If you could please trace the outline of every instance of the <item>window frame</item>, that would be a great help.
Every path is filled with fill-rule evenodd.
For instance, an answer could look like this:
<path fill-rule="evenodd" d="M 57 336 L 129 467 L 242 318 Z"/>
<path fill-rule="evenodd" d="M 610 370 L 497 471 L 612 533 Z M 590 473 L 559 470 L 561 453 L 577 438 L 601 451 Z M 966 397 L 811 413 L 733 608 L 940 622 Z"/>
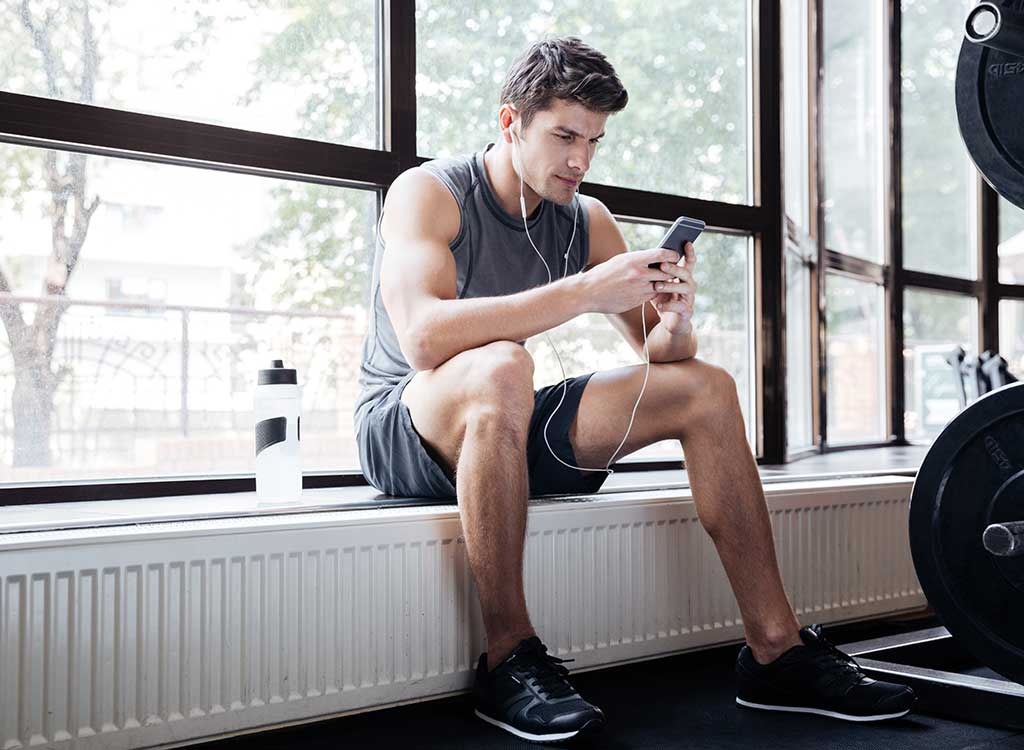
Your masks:
<path fill-rule="evenodd" d="M 818 452 L 909 445 L 904 427 L 905 391 L 903 359 L 904 335 L 903 328 L 904 296 L 908 288 L 954 292 L 974 297 L 978 301 L 980 350 L 999 350 L 998 304 L 1003 299 L 1024 298 L 1024 285 L 1001 284 L 998 277 L 999 202 L 997 193 L 976 173 L 975 178 L 978 222 L 975 230 L 978 276 L 975 280 L 911 270 L 904 267 L 902 216 L 902 130 L 901 126 L 902 58 L 902 13 L 900 0 L 885 0 L 888 26 L 887 60 L 884 65 L 888 97 L 887 122 L 888 144 L 882 148 L 886 154 L 885 183 L 888 193 L 885 222 L 886 234 L 885 262 L 876 264 L 832 250 L 824 243 L 822 202 L 817 196 L 824 196 L 821 144 L 822 120 L 819 106 L 823 76 L 823 36 L 824 0 L 808 0 L 813 3 L 812 19 L 817 83 L 812 94 L 817 100 L 814 104 L 816 137 L 812 142 L 813 183 L 817 188 L 815 237 L 817 241 L 820 261 L 818 265 L 819 309 L 824 312 L 824 273 L 833 270 L 884 285 L 887 326 L 886 356 L 889 399 L 889 439 L 879 443 L 830 445 L 827 432 L 827 383 L 824 358 L 825 324 L 824 315 L 819 313 L 817 368 L 822 377 L 818 392 L 815 428 L 819 437 Z"/>
<path fill-rule="evenodd" d="M 383 148 L 379 150 L 304 139 L 9 92 L 0 90 L 0 142 L 346 187 L 377 189 L 380 202 L 399 173 L 430 159 L 416 153 L 416 31 L 415 4 L 401 0 L 377 0 L 375 28 L 382 57 L 378 70 Z M 755 452 L 759 464 L 775 465 L 785 462 L 785 426 L 784 275 L 781 168 L 781 34 L 779 5 L 768 0 L 749 0 L 747 7 L 749 178 L 752 183 L 751 204 L 734 204 L 613 186 L 583 183 L 580 191 L 603 201 L 615 215 L 669 223 L 681 214 L 702 216 L 710 228 L 753 237 L 753 298 L 755 357 L 752 368 L 759 436 Z M 9 484 L 0 485 L 0 505 L 7 505 L 252 491 L 256 483 L 251 473 L 211 477 L 176 476 L 160 478 Z M 361 471 L 304 472 L 304 488 L 369 485 Z M 618 462 L 615 470 L 637 472 L 678 468 L 678 460 Z"/>

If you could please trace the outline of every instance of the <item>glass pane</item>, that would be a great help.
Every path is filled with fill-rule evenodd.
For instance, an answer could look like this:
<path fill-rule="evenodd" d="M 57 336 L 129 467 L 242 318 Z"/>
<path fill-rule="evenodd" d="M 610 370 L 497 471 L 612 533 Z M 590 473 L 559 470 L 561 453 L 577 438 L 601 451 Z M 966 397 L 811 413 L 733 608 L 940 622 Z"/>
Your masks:
<path fill-rule="evenodd" d="M 705 231 L 696 243 L 698 260 L 695 274 L 698 286 L 694 320 L 699 346 L 699 357 L 726 368 L 735 379 L 751 445 L 756 445 L 757 426 L 753 374 L 753 344 L 751 323 L 752 287 L 750 282 L 752 245 L 749 238 Z M 604 315 L 594 313 L 580 316 L 548 332 L 561 358 L 566 377 L 624 366 L 643 364 L 643 360 L 613 327 Z M 562 372 L 545 335 L 530 338 L 527 348 L 535 358 L 535 384 L 537 388 L 563 380 Z M 639 224 L 619 220 L 619 224 L 632 251 L 656 247 L 666 229 L 665 225 Z M 662 441 L 630 454 L 628 460 L 678 460 L 681 456 L 679 441 Z M 657 312 L 647 305 L 648 320 Z"/>
<path fill-rule="evenodd" d="M 882 3 L 852 3 L 845 0 L 824 0 L 824 76 L 822 98 L 824 138 L 823 147 L 825 190 L 824 202 L 826 242 L 829 249 L 883 263 L 883 206 L 882 175 L 884 131 L 882 119 L 884 52 L 880 31 Z"/>
<path fill-rule="evenodd" d="M 999 318 L 1000 334 L 999 353 L 1007 360 L 1009 369 L 1019 380 L 1024 380 L 1024 300 L 1001 300 L 999 306 Z"/>
<path fill-rule="evenodd" d="M 630 94 L 625 110 L 611 117 L 586 181 L 733 202 L 748 202 L 749 127 L 748 80 L 748 1 L 730 0 L 711 4 L 690 0 L 569 0 L 557 3 L 537 0 L 514 4 L 492 2 L 420 0 L 417 4 L 417 153 L 439 157 L 476 151 L 500 137 L 497 116 L 501 87 L 508 67 L 534 41 L 563 34 L 575 34 L 606 55 Z"/>
<path fill-rule="evenodd" d="M 885 369 L 884 295 L 882 286 L 831 273 L 826 276 L 827 373 L 827 440 L 830 445 L 845 443 L 883 441 L 887 436 Z"/>
<path fill-rule="evenodd" d="M 786 377 L 787 385 L 787 449 L 790 453 L 813 446 L 812 425 L 812 401 L 815 395 L 812 391 L 810 267 L 795 253 L 786 251 L 786 337 L 787 359 Z"/>
<path fill-rule="evenodd" d="M 1008 284 L 1024 284 L 1024 211 L 1000 197 L 999 208 L 1000 223 L 999 266 L 999 281 Z"/>
<path fill-rule="evenodd" d="M 784 155 L 785 159 L 784 184 L 786 211 L 789 217 L 806 232 L 809 228 L 808 207 L 809 203 L 808 132 L 808 49 L 807 12 L 808 0 L 785 0 L 782 4 L 782 25 L 784 78 L 783 83 L 784 101 Z"/>
<path fill-rule="evenodd" d="M 978 304 L 975 298 L 957 294 L 908 289 L 904 296 L 905 433 L 908 440 L 931 440 L 959 410 L 957 384 L 958 376 L 945 358 L 960 344 L 971 354 L 977 355 Z"/>
<path fill-rule="evenodd" d="M 307 0 L 269 5 L 236 0 L 215 3 L 198 0 L 115 3 L 97 0 L 19 2 L 0 29 L 0 86 L 8 91 L 281 134 L 376 148 L 380 145 L 378 69 L 381 57 L 378 47 L 376 0 Z"/>
<path fill-rule="evenodd" d="M 366 316 L 364 303 L 378 203 L 377 193 L 211 171 L 0 145 L 0 163 L 9 167 L 0 187 L 0 269 L 18 296 L 4 298 L 0 344 L 0 482 L 253 472 L 252 402 L 257 370 L 277 357 L 296 367 L 303 390 L 303 455 L 305 471 L 352 470 L 359 467 L 351 420 Z M 56 214 L 49 181 L 85 195 L 86 212 L 73 199 Z M 41 293 L 64 288 L 68 302 L 55 304 Z M 52 238 L 61 225 L 67 239 L 55 249 Z M 65 262 L 55 260 L 58 250 L 72 271 L 65 284 Z"/>
<path fill-rule="evenodd" d="M 903 230 L 904 264 L 907 268 L 968 278 L 977 278 L 972 226 L 975 213 L 976 172 L 968 157 L 960 135 L 953 101 L 957 60 L 963 37 L 964 18 L 974 2 L 940 0 L 902 0 L 902 128 Z"/>

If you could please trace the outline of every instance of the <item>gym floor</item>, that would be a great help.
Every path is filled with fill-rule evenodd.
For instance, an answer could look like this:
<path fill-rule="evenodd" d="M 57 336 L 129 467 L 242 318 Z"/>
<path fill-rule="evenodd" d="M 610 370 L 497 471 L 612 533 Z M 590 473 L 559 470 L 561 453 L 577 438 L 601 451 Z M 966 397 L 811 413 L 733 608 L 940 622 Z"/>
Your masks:
<path fill-rule="evenodd" d="M 572 680 L 582 695 L 603 709 L 610 724 L 603 735 L 577 747 L 618 749 L 633 748 L 755 748 L 877 750 L 881 747 L 930 750 L 1024 750 L 1024 733 L 963 723 L 916 714 L 896 721 L 873 724 L 856 724 L 819 717 L 743 710 L 734 705 L 733 661 L 739 647 L 733 646 L 579 674 Z M 539 747 L 517 739 L 482 722 L 473 715 L 470 696 L 465 695 L 203 744 L 207 750 L 282 750 L 300 747 L 304 750 L 333 750 L 338 747 L 490 749 Z M 826 634 L 837 643 L 848 643 L 935 624 L 934 620 L 855 624 L 826 629 Z"/>

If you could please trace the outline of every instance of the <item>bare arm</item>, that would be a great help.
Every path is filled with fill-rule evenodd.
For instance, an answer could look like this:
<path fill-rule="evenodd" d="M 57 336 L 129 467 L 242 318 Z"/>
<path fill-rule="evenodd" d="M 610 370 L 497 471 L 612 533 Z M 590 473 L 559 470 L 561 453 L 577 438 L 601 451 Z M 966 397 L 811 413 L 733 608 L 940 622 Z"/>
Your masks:
<path fill-rule="evenodd" d="M 430 307 L 426 312 L 420 365 L 417 369 L 432 369 L 460 352 L 498 340 L 520 341 L 556 327 L 582 313 L 576 279 L 570 277 L 547 285 L 505 296 L 450 300 Z"/>
<path fill-rule="evenodd" d="M 460 352 L 500 340 L 523 340 L 555 327 L 586 311 L 581 276 L 571 276 L 547 285 L 505 296 L 464 299 L 456 299 L 457 270 L 448 244 L 457 236 L 460 220 L 458 207 L 450 192 L 435 178 L 424 170 L 415 168 L 400 175 L 388 192 L 380 231 L 385 242 L 381 273 L 381 293 L 404 355 L 411 366 L 418 370 L 433 369 Z"/>

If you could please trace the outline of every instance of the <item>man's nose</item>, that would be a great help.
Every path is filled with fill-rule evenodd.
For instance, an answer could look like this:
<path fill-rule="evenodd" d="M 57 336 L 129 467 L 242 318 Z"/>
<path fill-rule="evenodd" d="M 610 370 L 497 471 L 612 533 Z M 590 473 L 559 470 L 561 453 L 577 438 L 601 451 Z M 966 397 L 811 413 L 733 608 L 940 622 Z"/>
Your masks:
<path fill-rule="evenodd" d="M 590 156 L 590 151 L 589 144 L 585 144 L 580 148 L 576 148 L 571 154 L 567 165 L 572 169 L 574 173 L 584 174 L 589 170 Z"/>

